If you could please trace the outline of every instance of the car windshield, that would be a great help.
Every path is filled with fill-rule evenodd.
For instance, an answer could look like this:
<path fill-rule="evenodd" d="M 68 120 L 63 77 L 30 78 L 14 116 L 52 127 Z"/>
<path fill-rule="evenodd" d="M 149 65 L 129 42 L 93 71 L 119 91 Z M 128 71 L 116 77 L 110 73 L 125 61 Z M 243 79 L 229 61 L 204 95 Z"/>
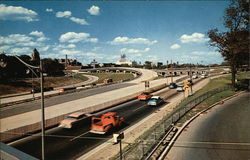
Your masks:
<path fill-rule="evenodd" d="M 150 93 L 146 92 L 141 93 L 144 95 L 150 95 L 148 94 Z"/>

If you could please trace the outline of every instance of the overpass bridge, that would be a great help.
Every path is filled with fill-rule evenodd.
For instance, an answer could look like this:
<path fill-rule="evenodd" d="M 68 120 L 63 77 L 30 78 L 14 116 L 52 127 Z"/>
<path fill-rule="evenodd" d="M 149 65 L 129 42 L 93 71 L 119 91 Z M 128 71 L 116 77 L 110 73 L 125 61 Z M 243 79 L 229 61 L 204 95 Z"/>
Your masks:
<path fill-rule="evenodd" d="M 190 73 L 195 74 L 200 74 L 207 73 L 209 72 L 209 68 L 191 68 L 191 71 L 190 68 L 166 68 L 168 69 L 155 70 L 156 73 L 157 71 L 158 76 L 168 76 L 175 75 L 173 76 L 182 75 L 190 75 Z"/>

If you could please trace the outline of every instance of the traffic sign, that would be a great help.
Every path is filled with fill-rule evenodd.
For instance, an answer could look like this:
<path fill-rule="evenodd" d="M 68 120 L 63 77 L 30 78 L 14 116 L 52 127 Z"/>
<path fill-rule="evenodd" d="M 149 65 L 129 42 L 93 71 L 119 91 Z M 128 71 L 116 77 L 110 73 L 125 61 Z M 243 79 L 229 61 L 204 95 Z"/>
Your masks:
<path fill-rule="evenodd" d="M 148 87 L 149 89 L 149 81 L 145 81 L 145 87 Z"/>
<path fill-rule="evenodd" d="M 183 90 L 187 91 L 188 90 L 191 88 L 187 85 L 186 84 L 183 88 Z"/>

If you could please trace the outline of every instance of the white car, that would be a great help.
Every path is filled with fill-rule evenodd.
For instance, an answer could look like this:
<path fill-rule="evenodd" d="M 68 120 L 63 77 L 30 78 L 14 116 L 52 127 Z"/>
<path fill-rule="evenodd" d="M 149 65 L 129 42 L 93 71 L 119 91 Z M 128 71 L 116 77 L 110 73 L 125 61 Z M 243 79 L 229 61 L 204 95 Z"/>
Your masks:
<path fill-rule="evenodd" d="M 185 86 L 183 85 L 178 85 L 176 89 L 178 92 L 183 92 L 184 91 L 183 87 Z"/>
<path fill-rule="evenodd" d="M 197 75 L 193 75 L 192 78 L 193 79 L 197 79 L 199 77 Z"/>
<path fill-rule="evenodd" d="M 62 128 L 66 128 L 69 129 L 76 126 L 77 125 L 78 125 L 82 122 L 84 121 L 89 122 L 91 121 L 92 114 L 87 113 L 83 112 L 76 112 L 74 113 L 73 113 L 69 115 L 63 120 L 60 122 L 58 127 Z"/>
<path fill-rule="evenodd" d="M 202 73 L 201 78 L 207 78 L 209 76 L 207 74 L 203 74 Z"/>
<path fill-rule="evenodd" d="M 159 96 L 155 96 L 151 97 L 151 98 L 148 102 L 147 104 L 150 106 L 156 106 L 164 102 L 162 98 Z"/>

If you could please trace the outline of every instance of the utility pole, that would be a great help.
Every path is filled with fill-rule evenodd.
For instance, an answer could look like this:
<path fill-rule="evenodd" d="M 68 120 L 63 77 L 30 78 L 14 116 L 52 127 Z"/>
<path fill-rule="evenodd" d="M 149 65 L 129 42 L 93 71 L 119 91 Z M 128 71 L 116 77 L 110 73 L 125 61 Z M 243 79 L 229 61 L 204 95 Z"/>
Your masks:
<path fill-rule="evenodd" d="M 172 59 L 171 62 L 171 83 L 173 83 L 173 70 Z"/>
<path fill-rule="evenodd" d="M 39 67 L 30 65 L 28 64 L 18 57 L 14 55 L 15 59 L 16 58 L 22 63 L 26 66 L 38 77 L 36 73 L 35 73 L 33 69 L 38 69 L 40 73 L 41 91 L 41 128 L 42 134 L 41 138 L 42 142 L 42 160 L 45 160 L 45 149 L 44 145 L 45 129 L 45 120 L 44 103 L 44 94 L 43 90 L 44 86 L 43 69 L 43 64 L 41 59 L 40 61 L 40 65 Z"/>
<path fill-rule="evenodd" d="M 40 60 L 40 70 L 41 86 L 41 125 L 42 137 L 41 135 L 42 143 L 42 160 L 45 160 L 45 146 L 44 142 L 45 134 L 45 121 L 44 106 L 44 94 L 43 90 L 44 86 L 43 68 L 43 62 L 44 61 Z"/>
<path fill-rule="evenodd" d="M 191 92 L 191 96 L 193 94 L 192 85 L 192 75 L 191 62 L 190 64 L 190 84 Z"/>

